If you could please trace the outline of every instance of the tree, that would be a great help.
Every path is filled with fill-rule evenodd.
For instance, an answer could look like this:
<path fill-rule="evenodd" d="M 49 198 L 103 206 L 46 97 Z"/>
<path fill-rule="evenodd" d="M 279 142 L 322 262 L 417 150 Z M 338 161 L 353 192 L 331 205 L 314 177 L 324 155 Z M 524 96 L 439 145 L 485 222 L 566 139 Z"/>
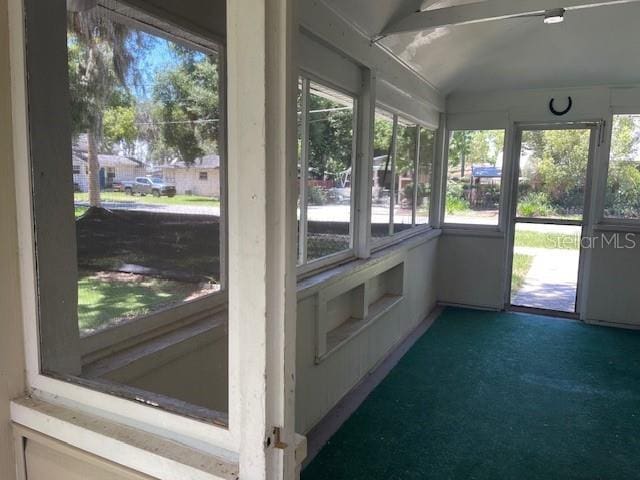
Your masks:
<path fill-rule="evenodd" d="M 103 132 L 104 146 L 113 152 L 114 145 L 118 145 L 124 150 L 126 155 L 133 155 L 135 152 L 135 143 L 139 135 L 137 123 L 137 110 L 134 104 L 126 106 L 114 106 L 109 108 L 104 112 L 103 125 Z"/>
<path fill-rule="evenodd" d="M 471 138 L 472 132 L 465 130 L 457 130 L 452 133 L 449 148 L 449 167 L 461 166 L 461 177 L 465 176 L 466 158 L 471 151 Z"/>
<path fill-rule="evenodd" d="M 161 125 L 159 142 L 150 143 L 153 149 L 165 156 L 169 151 L 187 164 L 192 164 L 207 151 L 217 150 L 220 121 L 218 86 L 218 69 L 214 58 L 193 50 L 188 50 L 172 43 L 172 48 L 177 60 L 175 67 L 159 74 L 155 81 L 152 94 L 153 106 L 147 110 L 155 125 Z"/>
<path fill-rule="evenodd" d="M 309 97 L 310 112 L 309 119 L 309 168 L 312 176 L 317 179 L 334 178 L 351 167 L 353 142 L 353 109 L 345 109 L 344 105 L 312 93 Z"/>
<path fill-rule="evenodd" d="M 83 12 L 70 12 L 68 16 L 68 59 L 71 100 L 72 130 L 75 136 L 86 132 L 88 144 L 89 202 L 91 207 L 100 207 L 100 195 L 98 151 L 101 147 L 103 139 L 104 113 L 115 100 L 122 98 L 122 90 L 127 90 L 127 80 L 136 78 L 131 71 L 135 58 L 132 46 L 137 38 L 139 44 L 142 38 L 124 25 L 114 22 L 103 16 L 94 9 Z"/>

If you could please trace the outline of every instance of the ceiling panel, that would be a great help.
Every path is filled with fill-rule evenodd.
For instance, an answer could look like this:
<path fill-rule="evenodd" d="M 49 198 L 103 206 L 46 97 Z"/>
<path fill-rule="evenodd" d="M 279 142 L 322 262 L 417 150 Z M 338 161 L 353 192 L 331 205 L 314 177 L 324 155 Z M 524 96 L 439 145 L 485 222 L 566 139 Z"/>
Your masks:
<path fill-rule="evenodd" d="M 442 27 L 418 33 L 395 35 L 383 39 L 382 43 L 396 55 L 411 66 L 444 94 L 461 91 L 482 91 L 509 89 L 640 83 L 640 30 L 637 25 L 640 14 L 640 2 L 622 5 L 593 8 L 567 12 L 564 23 L 557 25 L 545 25 L 540 18 L 512 19 L 452 27 Z M 468 3 L 473 0 L 431 0 L 415 2 L 408 0 L 325 0 L 373 38 L 391 19 L 421 8 L 438 8 L 455 4 Z"/>

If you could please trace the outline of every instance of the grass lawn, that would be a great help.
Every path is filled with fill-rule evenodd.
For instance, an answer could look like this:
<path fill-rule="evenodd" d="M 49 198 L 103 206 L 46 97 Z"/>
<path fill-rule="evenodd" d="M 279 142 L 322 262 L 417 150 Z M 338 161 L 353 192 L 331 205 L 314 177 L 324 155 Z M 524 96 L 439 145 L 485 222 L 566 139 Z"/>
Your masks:
<path fill-rule="evenodd" d="M 84 214 L 87 211 L 88 207 L 84 207 L 76 206 L 75 209 L 75 218 L 77 218 Z"/>
<path fill-rule="evenodd" d="M 100 272 L 94 273 L 82 272 L 78 282 L 78 318 L 80 330 L 87 333 L 108 325 L 131 319 L 207 293 L 211 293 L 213 288 L 203 288 L 202 284 L 185 283 L 130 274 Z"/>
<path fill-rule="evenodd" d="M 541 232 L 525 230 L 516 231 L 515 238 L 515 247 L 526 247 L 552 249 L 574 250 L 578 250 L 580 241 L 579 237 L 575 235 L 561 233 Z"/>
<path fill-rule="evenodd" d="M 198 196 L 178 195 L 171 197 L 161 196 L 163 197 L 155 197 L 151 195 L 142 196 L 138 195 L 127 195 L 123 192 L 101 192 L 101 201 L 106 202 L 141 203 L 148 204 L 171 205 L 182 205 L 205 206 L 216 207 L 220 205 L 219 200 L 209 197 Z M 75 202 L 88 202 L 88 192 L 74 193 L 74 198 Z"/>
<path fill-rule="evenodd" d="M 511 287 L 512 295 L 517 292 L 521 288 L 524 283 L 525 278 L 531 267 L 533 260 L 533 256 L 524 254 L 514 253 L 513 262 L 512 278 L 512 282 Z"/>

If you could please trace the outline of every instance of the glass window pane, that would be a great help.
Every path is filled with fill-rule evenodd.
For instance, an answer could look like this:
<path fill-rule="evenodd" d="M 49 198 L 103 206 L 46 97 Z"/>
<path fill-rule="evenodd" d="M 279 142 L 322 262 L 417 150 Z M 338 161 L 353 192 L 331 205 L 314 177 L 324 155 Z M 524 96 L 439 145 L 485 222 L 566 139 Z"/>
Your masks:
<path fill-rule="evenodd" d="M 608 218 L 631 219 L 640 219 L 640 115 L 614 115 L 613 122 L 610 159 L 605 200 L 604 216 Z"/>
<path fill-rule="evenodd" d="M 503 161 L 504 139 L 504 130 L 459 130 L 450 132 L 445 203 L 445 223 L 493 225 L 498 225 L 502 165 Z"/>
<path fill-rule="evenodd" d="M 307 172 L 307 260 L 314 260 L 349 249 L 352 245 L 351 238 L 351 227 L 352 205 L 351 190 L 354 132 L 353 128 L 355 100 L 350 97 L 318 84 L 311 83 L 309 98 L 309 150 Z"/>
<path fill-rule="evenodd" d="M 589 153 L 590 129 L 556 129 L 554 130 L 527 130 L 522 133 L 522 143 L 520 155 L 520 176 L 518 185 L 517 212 L 518 217 L 559 218 L 573 220 L 582 220 Z"/>
<path fill-rule="evenodd" d="M 393 139 L 393 115 L 380 111 L 376 111 L 375 122 L 374 145 L 373 173 L 371 199 L 371 237 L 375 239 L 387 237 L 391 234 L 390 228 L 391 210 L 391 198 Z"/>
<path fill-rule="evenodd" d="M 397 133 L 397 152 L 395 166 L 394 228 L 394 233 L 399 233 L 412 227 L 413 223 L 413 208 L 414 204 L 413 189 L 418 128 L 415 124 L 406 123 L 399 118 Z"/>
<path fill-rule="evenodd" d="M 418 163 L 417 186 L 416 225 L 429 224 L 429 213 L 431 194 L 432 170 L 434 156 L 435 142 L 435 131 L 425 128 L 421 128 L 420 133 L 420 147 Z"/>
<path fill-rule="evenodd" d="M 197 49 L 167 35 L 158 36 L 141 24 L 114 16 L 101 6 L 80 12 L 67 12 L 67 51 L 68 73 L 72 131 L 69 175 L 73 177 L 77 257 L 77 317 L 81 337 L 146 318 L 150 326 L 158 319 L 186 322 L 198 320 L 210 329 L 225 328 L 222 324 L 214 325 L 210 303 L 198 301 L 222 288 L 221 255 L 221 185 L 223 161 L 220 148 L 222 131 L 218 57 L 216 52 Z M 165 370 L 171 381 L 153 382 L 151 371 L 130 372 L 110 370 L 112 357 L 104 358 L 101 365 L 83 364 L 82 375 L 97 381 L 118 382 L 214 410 L 226 410 L 226 337 L 222 333 L 220 345 L 207 344 L 206 350 L 189 352 L 191 362 L 208 365 L 206 375 L 212 379 L 214 369 L 220 377 L 216 387 L 205 391 L 179 382 L 191 381 L 189 375 L 172 375 L 176 370 Z M 151 356 L 164 338 L 150 341 L 143 354 Z M 147 359 L 148 364 L 158 368 L 157 363 Z"/>

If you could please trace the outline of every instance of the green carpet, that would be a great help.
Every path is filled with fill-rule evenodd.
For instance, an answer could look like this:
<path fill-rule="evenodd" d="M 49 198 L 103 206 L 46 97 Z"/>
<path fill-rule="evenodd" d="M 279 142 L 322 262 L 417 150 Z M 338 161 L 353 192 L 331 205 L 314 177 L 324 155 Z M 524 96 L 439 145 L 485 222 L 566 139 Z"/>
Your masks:
<path fill-rule="evenodd" d="M 590 326 L 571 321 L 528 315 L 447 309 L 334 436 L 302 474 L 302 480 L 449 479 L 640 479 L 640 332 Z"/>

